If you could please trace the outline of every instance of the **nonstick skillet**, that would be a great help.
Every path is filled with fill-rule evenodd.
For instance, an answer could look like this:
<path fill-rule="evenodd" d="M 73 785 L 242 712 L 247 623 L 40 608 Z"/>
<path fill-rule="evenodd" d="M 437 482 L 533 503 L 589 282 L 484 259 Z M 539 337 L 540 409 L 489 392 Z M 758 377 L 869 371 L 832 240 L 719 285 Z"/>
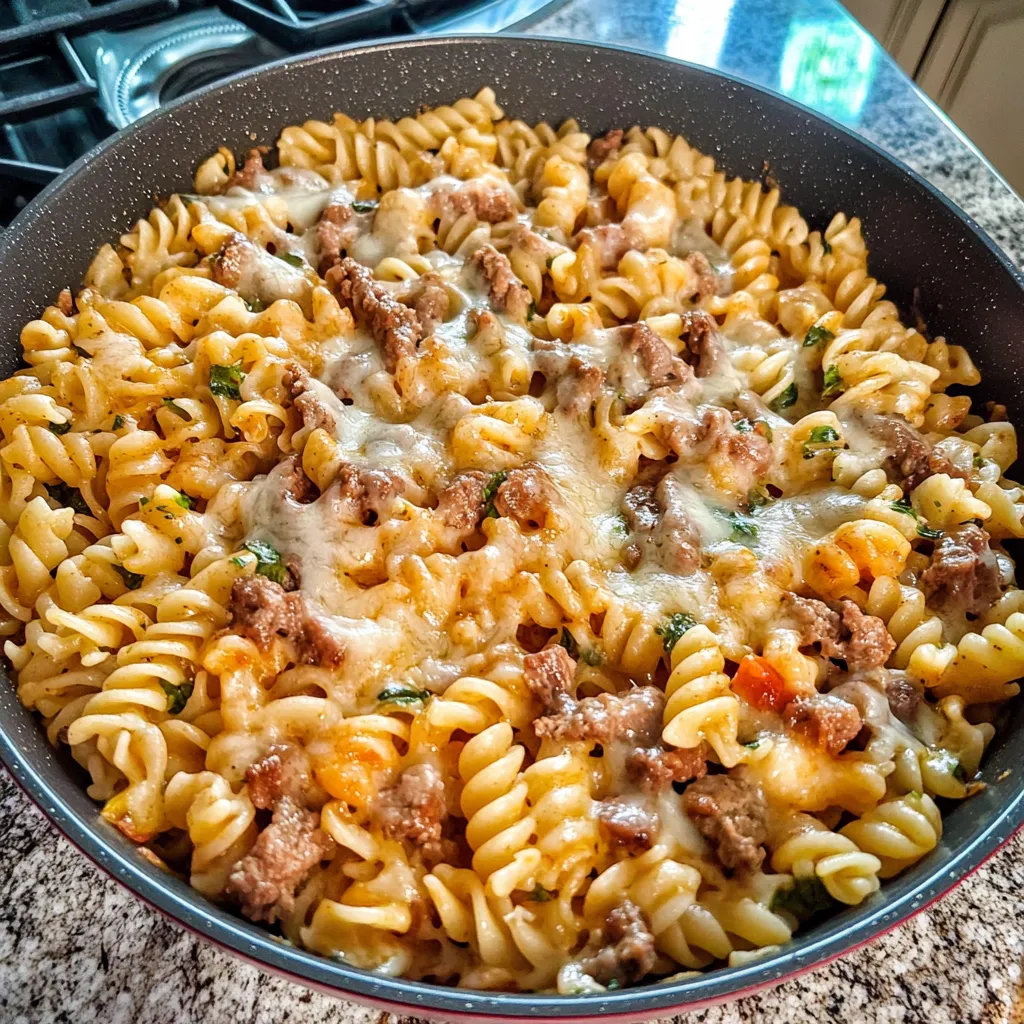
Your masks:
<path fill-rule="evenodd" d="M 766 166 L 812 227 L 823 228 L 837 210 L 861 218 L 873 272 L 908 317 L 912 300 L 933 333 L 968 346 L 984 377 L 974 397 L 1005 402 L 1011 420 L 1024 423 L 1024 393 L 1018 368 L 1024 354 L 1024 278 L 969 218 L 918 176 L 841 127 L 764 90 L 698 67 L 622 49 L 527 37 L 456 37 L 362 46 L 285 61 L 194 94 L 145 118 L 85 156 L 42 193 L 0 238 L 0 367 L 5 377 L 19 366 L 19 331 L 69 284 L 77 286 L 95 250 L 148 212 L 156 196 L 189 189 L 195 165 L 222 144 L 242 152 L 256 143 L 273 144 L 281 127 L 340 109 L 355 116 L 395 117 L 493 85 L 507 114 L 531 122 L 576 117 L 591 134 L 640 123 L 683 134 L 731 175 L 758 179 Z M 30 797 L 83 853 L 146 901 L 193 931 L 253 962 L 312 986 L 392 1009 L 451 1019 L 610 1017 L 635 1019 L 745 994 L 815 966 L 883 933 L 948 890 L 1005 842 L 1024 821 L 1024 701 L 1013 702 L 983 765 L 984 791 L 950 810 L 939 849 L 861 904 L 797 935 L 790 944 L 742 967 L 723 968 L 678 980 L 590 996 L 566 997 L 459 990 L 369 974 L 285 944 L 142 859 L 128 840 L 101 819 L 70 759 L 53 751 L 34 717 L 19 704 L 12 685 L 0 686 L 0 756 Z"/>

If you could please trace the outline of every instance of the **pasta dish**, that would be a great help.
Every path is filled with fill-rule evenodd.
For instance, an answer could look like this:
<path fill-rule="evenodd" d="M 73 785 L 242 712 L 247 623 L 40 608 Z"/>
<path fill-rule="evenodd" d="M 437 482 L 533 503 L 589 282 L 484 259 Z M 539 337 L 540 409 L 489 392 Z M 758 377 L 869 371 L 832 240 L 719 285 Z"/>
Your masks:
<path fill-rule="evenodd" d="M 0 384 L 0 623 L 21 702 L 40 714 L 51 743 L 68 747 L 106 821 L 138 845 L 139 854 L 293 943 L 367 970 L 450 985 L 522 991 L 599 992 L 762 955 L 808 924 L 863 900 L 941 843 L 940 802 L 970 797 L 999 710 L 1024 674 L 1024 602 L 1002 542 L 1024 536 L 1022 487 L 1003 476 L 1017 457 L 1016 433 L 999 405 L 976 409 L 960 387 L 980 380 L 967 351 L 906 322 L 870 272 L 859 220 L 841 213 L 814 231 L 773 185 L 727 177 L 713 159 L 659 128 L 614 129 L 592 138 L 572 119 L 558 128 L 507 119 L 489 88 L 397 121 L 310 120 L 240 158 L 224 148 L 199 166 L 191 193 L 167 197 L 21 333 L 25 367 Z"/>

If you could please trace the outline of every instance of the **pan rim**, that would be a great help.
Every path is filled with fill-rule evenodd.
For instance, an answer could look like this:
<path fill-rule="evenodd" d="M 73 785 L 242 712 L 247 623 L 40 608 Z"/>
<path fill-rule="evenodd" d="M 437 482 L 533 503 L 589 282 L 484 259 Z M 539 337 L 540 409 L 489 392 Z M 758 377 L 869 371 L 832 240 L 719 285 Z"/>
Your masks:
<path fill-rule="evenodd" d="M 147 869 L 145 861 L 105 838 L 97 819 L 90 823 L 56 794 L 5 726 L 0 726 L 0 760 L 55 827 L 92 861 L 143 900 L 193 932 L 261 966 L 338 995 L 366 999 L 405 1009 L 441 1012 L 451 1017 L 482 1016 L 508 1019 L 561 1019 L 648 1015 L 674 1007 L 703 1006 L 749 994 L 823 964 L 886 932 L 946 893 L 1024 826 L 1024 789 L 1016 792 L 975 836 L 894 899 L 885 899 L 876 907 L 850 910 L 774 953 L 741 966 L 721 968 L 707 974 L 635 989 L 574 997 L 462 990 L 371 974 L 287 945 L 264 931 L 210 903 L 193 890 L 181 894 Z M 20 214 L 0 239 L 0 262 L 17 250 L 21 234 L 43 214 L 49 201 L 90 162 L 131 135 L 175 111 L 284 68 L 305 68 L 353 54 L 457 45 L 522 45 L 611 54 L 625 53 L 651 61 L 683 66 L 698 74 L 720 79 L 795 109 L 893 167 L 933 199 L 937 200 L 983 243 L 1017 285 L 1024 300 L 1024 274 L 969 215 L 909 166 L 839 123 L 779 93 L 739 77 L 631 47 L 524 34 L 490 35 L 469 34 L 393 39 L 328 48 L 299 57 L 290 57 L 250 70 L 187 95 L 151 113 L 91 149 L 42 191 Z"/>

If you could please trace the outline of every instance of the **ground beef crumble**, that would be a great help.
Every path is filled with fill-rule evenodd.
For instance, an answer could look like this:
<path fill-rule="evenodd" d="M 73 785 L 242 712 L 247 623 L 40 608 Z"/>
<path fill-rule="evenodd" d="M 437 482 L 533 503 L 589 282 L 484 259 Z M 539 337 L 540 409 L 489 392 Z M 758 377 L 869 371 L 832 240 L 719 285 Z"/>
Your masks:
<path fill-rule="evenodd" d="M 582 971 L 600 984 L 608 986 L 615 982 L 619 987 L 641 981 L 652 971 L 657 958 L 654 936 L 642 911 L 629 900 L 625 900 L 608 914 L 599 941 L 604 944 L 596 953 L 582 960 L 580 966 Z"/>
<path fill-rule="evenodd" d="M 730 775 L 713 775 L 699 779 L 688 786 L 683 795 L 684 808 L 698 829 L 713 846 L 716 857 L 724 867 L 742 872 L 754 872 L 760 867 L 766 855 L 763 845 L 767 838 L 767 807 L 759 787 Z"/>

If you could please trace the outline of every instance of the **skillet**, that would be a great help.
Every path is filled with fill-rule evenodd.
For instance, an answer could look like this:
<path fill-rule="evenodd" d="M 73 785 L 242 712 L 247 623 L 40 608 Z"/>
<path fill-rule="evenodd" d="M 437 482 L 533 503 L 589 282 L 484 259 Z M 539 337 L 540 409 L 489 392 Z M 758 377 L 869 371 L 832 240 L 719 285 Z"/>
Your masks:
<path fill-rule="evenodd" d="M 241 153 L 255 143 L 272 144 L 282 126 L 342 110 L 354 116 L 398 116 L 493 85 L 508 115 L 531 122 L 576 117 L 591 134 L 639 123 L 683 134 L 730 174 L 757 179 L 767 167 L 813 228 L 824 228 L 836 210 L 861 218 L 873 271 L 908 318 L 912 300 L 933 333 L 966 345 L 984 375 L 975 398 L 1005 402 L 1011 420 L 1024 422 L 1018 341 L 1024 321 L 1024 277 L 967 216 L 917 175 L 845 129 L 771 93 L 707 69 L 624 49 L 530 37 L 500 36 L 401 41 L 359 46 L 284 61 L 201 91 L 152 114 L 87 154 L 43 192 L 0 239 L 0 276 L 5 290 L 0 312 L 0 369 L 5 377 L 19 365 L 18 332 L 68 285 L 77 286 L 95 250 L 148 212 L 156 195 L 189 190 L 196 163 L 223 144 Z M 128 840 L 100 818 L 70 758 L 51 750 L 38 723 L 18 702 L 12 685 L 0 686 L 0 758 L 59 830 L 105 871 L 177 922 L 254 963 L 305 984 L 393 1010 L 453 1019 L 609 1017 L 626 1021 L 739 996 L 807 970 L 885 932 L 951 888 L 1024 825 L 1024 701 L 1013 702 L 983 764 L 984 791 L 950 810 L 939 848 L 865 902 L 797 935 L 791 943 L 750 963 L 647 986 L 576 998 L 467 991 L 372 975 L 291 946 L 200 896 L 186 884 L 142 860 Z"/>

